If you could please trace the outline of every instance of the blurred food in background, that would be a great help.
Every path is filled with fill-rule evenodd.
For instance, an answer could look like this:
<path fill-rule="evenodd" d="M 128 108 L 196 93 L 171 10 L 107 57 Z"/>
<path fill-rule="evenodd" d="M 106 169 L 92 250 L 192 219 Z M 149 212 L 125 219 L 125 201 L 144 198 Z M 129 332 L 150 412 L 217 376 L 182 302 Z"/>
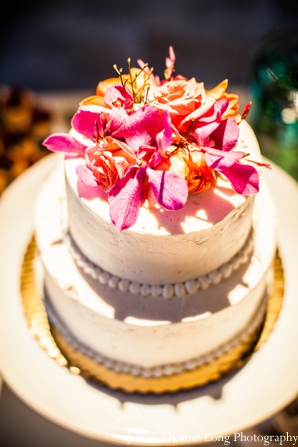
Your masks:
<path fill-rule="evenodd" d="M 33 93 L 23 88 L 15 87 L 2 87 L 0 90 L 0 195 L 6 186 L 27 168 L 47 154 L 46 148 L 42 146 L 42 142 L 51 130 L 52 113 L 49 109 L 42 105 Z"/>

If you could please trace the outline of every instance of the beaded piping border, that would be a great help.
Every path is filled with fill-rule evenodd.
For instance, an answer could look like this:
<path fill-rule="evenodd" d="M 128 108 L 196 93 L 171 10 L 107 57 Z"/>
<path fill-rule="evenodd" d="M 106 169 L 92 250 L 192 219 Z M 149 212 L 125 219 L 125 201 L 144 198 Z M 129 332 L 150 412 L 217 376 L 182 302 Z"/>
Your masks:
<path fill-rule="evenodd" d="M 158 394 L 166 392 L 176 392 L 182 389 L 188 389 L 198 386 L 202 386 L 212 381 L 217 380 L 234 369 L 242 366 L 248 357 L 259 349 L 267 340 L 273 329 L 283 302 L 284 290 L 284 277 L 281 259 L 277 251 L 274 263 L 274 283 L 272 288 L 269 292 L 264 324 L 261 324 L 260 330 L 219 358 L 215 358 L 212 362 L 181 373 L 168 376 L 147 378 L 114 371 L 109 369 L 71 347 L 55 327 L 50 325 L 42 297 L 36 281 L 35 269 L 36 245 L 34 237 L 33 237 L 25 254 L 21 276 L 21 297 L 25 315 L 31 332 L 50 358 L 54 359 L 59 366 L 68 367 L 70 374 L 81 375 L 85 378 L 94 380 L 105 384 L 113 389 L 120 389 L 126 392 L 153 393 Z"/>
<path fill-rule="evenodd" d="M 246 341 L 251 336 L 256 333 L 261 324 L 264 319 L 267 301 L 267 296 L 265 295 L 260 306 L 253 316 L 248 325 L 243 332 L 236 337 L 230 340 L 218 348 L 204 355 L 199 356 L 183 362 L 166 364 L 155 367 L 141 367 L 133 364 L 117 361 L 107 356 L 105 356 L 87 347 L 76 339 L 74 335 L 70 333 L 61 321 L 47 300 L 44 303 L 50 322 L 59 332 L 70 346 L 77 351 L 95 361 L 97 365 L 102 365 L 106 368 L 112 370 L 117 373 L 122 373 L 129 374 L 135 377 L 140 376 L 146 378 L 157 378 L 165 376 L 170 376 L 174 374 L 180 374 L 185 371 L 190 371 L 210 363 L 215 359 L 220 357 L 241 343 Z"/>
<path fill-rule="evenodd" d="M 207 289 L 209 286 L 218 284 L 229 277 L 236 270 L 242 265 L 247 262 L 254 249 L 253 231 L 252 229 L 244 245 L 241 249 L 230 261 L 209 273 L 201 276 L 195 279 L 173 284 L 159 285 L 142 284 L 138 282 L 134 282 L 127 279 L 122 279 L 105 271 L 89 260 L 85 256 L 78 247 L 69 233 L 66 235 L 65 240 L 69 248 L 70 253 L 78 267 L 85 273 L 102 284 L 114 289 L 118 289 L 123 292 L 130 292 L 133 294 L 140 294 L 143 296 L 147 296 L 151 295 L 155 297 L 161 296 L 166 299 L 170 299 L 176 296 L 182 296 L 196 293 L 198 291 Z"/>

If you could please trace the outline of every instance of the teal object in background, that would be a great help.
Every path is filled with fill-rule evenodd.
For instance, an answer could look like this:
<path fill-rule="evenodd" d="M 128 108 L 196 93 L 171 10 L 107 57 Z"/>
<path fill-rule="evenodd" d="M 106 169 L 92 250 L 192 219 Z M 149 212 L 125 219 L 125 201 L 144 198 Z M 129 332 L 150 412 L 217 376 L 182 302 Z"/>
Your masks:
<path fill-rule="evenodd" d="M 252 108 L 248 120 L 252 126 L 258 138 L 263 155 L 267 157 L 283 168 L 298 181 L 298 26 L 287 30 L 280 30 L 263 42 L 257 51 L 253 60 L 251 76 L 249 86 L 249 95 L 252 102 Z"/>

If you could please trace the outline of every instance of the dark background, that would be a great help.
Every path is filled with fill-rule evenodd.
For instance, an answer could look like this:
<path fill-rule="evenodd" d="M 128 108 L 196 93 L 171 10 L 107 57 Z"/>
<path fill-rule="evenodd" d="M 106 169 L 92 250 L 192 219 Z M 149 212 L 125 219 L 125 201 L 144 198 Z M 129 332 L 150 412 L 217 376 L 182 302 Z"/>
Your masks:
<path fill-rule="evenodd" d="M 38 2 L 29 0 L 18 3 L 12 0 L 2 0 L 0 11 L 0 84 L 17 85 L 25 86 L 37 91 L 84 89 L 94 89 L 98 81 L 104 78 L 114 76 L 113 64 L 126 68 L 127 57 L 131 57 L 134 66 L 138 57 L 155 67 L 155 74 L 163 75 L 165 57 L 168 53 L 168 45 L 173 45 L 177 58 L 176 73 L 181 73 L 188 77 L 195 76 L 198 81 L 204 81 L 207 88 L 213 86 L 228 77 L 230 84 L 246 85 L 249 77 L 249 71 L 254 53 L 263 39 L 278 28 L 285 27 L 298 22 L 298 2 L 282 0 L 131 0 L 46 0 Z"/>

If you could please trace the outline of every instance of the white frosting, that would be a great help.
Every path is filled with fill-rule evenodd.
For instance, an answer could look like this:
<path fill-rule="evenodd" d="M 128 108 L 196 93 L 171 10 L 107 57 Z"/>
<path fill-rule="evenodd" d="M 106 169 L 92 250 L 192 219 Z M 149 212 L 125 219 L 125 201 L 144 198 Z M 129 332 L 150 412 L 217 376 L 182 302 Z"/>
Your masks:
<path fill-rule="evenodd" d="M 71 236 L 68 235 L 65 240 L 69 247 L 70 252 L 77 265 L 85 273 L 101 283 L 113 289 L 117 288 L 123 292 L 129 292 L 133 294 L 140 294 L 144 296 L 152 295 L 153 296 L 162 296 L 167 299 L 169 299 L 176 295 L 181 296 L 194 293 L 201 289 L 205 289 L 211 285 L 217 284 L 226 279 L 243 264 L 246 263 L 253 250 L 253 235 L 252 231 L 241 250 L 228 262 L 224 264 L 217 269 L 207 274 L 195 279 L 186 281 L 183 283 L 178 283 L 162 285 L 156 285 L 144 284 L 137 282 L 133 282 L 110 274 L 94 264 L 84 256 L 74 242 Z"/>
<path fill-rule="evenodd" d="M 275 251 L 274 209 L 270 195 L 265 185 L 261 185 L 262 192 L 256 197 L 256 206 L 254 214 L 254 250 L 252 256 L 226 280 L 186 296 L 178 293 L 170 299 L 161 299 L 160 292 L 161 286 L 156 284 L 156 293 L 148 296 L 124 291 L 107 285 L 85 274 L 76 264 L 64 240 L 65 230 L 61 228 L 61 206 L 65 199 L 63 195 L 63 179 L 61 168 L 46 182 L 38 200 L 36 221 L 37 241 L 45 271 L 45 282 L 48 300 L 55 313 L 66 329 L 79 344 L 98 354 L 119 369 L 121 364 L 132 365 L 139 371 L 158 370 L 164 364 L 170 370 L 173 364 L 179 369 L 196 359 L 196 365 L 222 347 L 231 345 L 247 332 L 259 309 L 267 288 L 267 274 L 271 266 Z M 232 226 L 238 229 L 237 236 L 244 242 L 250 229 L 250 220 L 245 212 L 244 220 L 239 214 L 239 209 L 243 205 L 251 207 L 252 201 L 243 199 L 243 203 L 231 210 L 223 220 L 228 223 L 231 213 L 236 221 L 243 220 L 245 237 L 242 238 L 241 229 L 237 222 Z M 213 251 L 213 256 L 219 257 L 222 245 L 226 247 L 226 252 L 234 253 L 235 238 L 229 226 L 228 236 L 220 244 L 218 239 L 214 242 L 215 248 L 208 242 Z M 131 230 L 120 234 L 128 234 L 131 241 L 135 239 L 139 248 L 145 235 L 140 231 Z M 81 208 L 88 222 L 87 227 L 93 229 L 95 215 L 93 211 L 88 211 L 85 201 Z M 160 233 L 152 235 L 162 240 L 166 237 L 175 239 L 177 235 L 171 236 L 164 234 L 164 228 L 157 228 Z M 194 236 L 195 231 L 178 234 L 184 241 Z M 141 252 L 145 273 L 147 259 L 152 255 Z M 172 282 L 166 286 L 170 288 L 179 278 L 171 274 Z M 115 261 L 120 252 L 116 247 L 113 254 Z M 181 254 L 184 250 L 184 245 L 176 249 Z M 80 200 L 70 193 L 71 199 Z M 178 268 L 184 271 L 184 263 Z M 194 278 L 200 275 L 194 275 L 186 280 Z M 120 250 L 124 257 L 126 251 Z M 162 254 L 161 263 L 165 262 Z M 106 220 L 105 225 L 111 227 Z M 70 211 L 74 209 L 70 204 Z M 196 258 L 196 249 L 193 254 Z"/>
<path fill-rule="evenodd" d="M 263 321 L 267 302 L 267 296 L 265 296 L 260 307 L 245 330 L 232 339 L 223 344 L 213 351 L 203 356 L 192 358 L 184 362 L 178 363 L 165 364 L 149 368 L 122 362 L 100 354 L 79 342 L 68 330 L 66 326 L 62 323 L 49 303 L 45 300 L 48 315 L 51 322 L 60 332 L 64 336 L 66 340 L 73 348 L 92 359 L 97 363 L 102 365 L 117 372 L 128 373 L 138 377 L 140 375 L 146 378 L 155 377 L 168 376 L 174 374 L 178 374 L 183 371 L 192 370 L 212 362 L 215 359 L 220 357 L 242 342 L 245 342 L 248 337 L 255 333 Z"/>
<path fill-rule="evenodd" d="M 234 192 L 227 181 L 218 181 L 217 185 L 201 193 L 190 195 L 186 204 L 181 210 L 171 212 L 156 206 L 149 210 L 141 206 L 137 222 L 132 228 L 119 232 L 113 226 L 110 221 L 108 204 L 102 195 L 100 186 L 87 190 L 78 180 L 75 171 L 77 165 L 84 163 L 83 159 L 68 159 L 65 164 L 67 198 L 69 210 L 69 222 L 71 235 L 82 252 L 89 260 L 114 276 L 138 283 L 163 285 L 184 282 L 208 274 L 228 262 L 243 246 L 250 232 L 254 197 L 244 197 Z M 259 159 L 259 148 L 253 133 L 247 123 L 243 121 L 240 125 L 240 137 L 237 149 L 251 154 L 252 159 Z"/>

